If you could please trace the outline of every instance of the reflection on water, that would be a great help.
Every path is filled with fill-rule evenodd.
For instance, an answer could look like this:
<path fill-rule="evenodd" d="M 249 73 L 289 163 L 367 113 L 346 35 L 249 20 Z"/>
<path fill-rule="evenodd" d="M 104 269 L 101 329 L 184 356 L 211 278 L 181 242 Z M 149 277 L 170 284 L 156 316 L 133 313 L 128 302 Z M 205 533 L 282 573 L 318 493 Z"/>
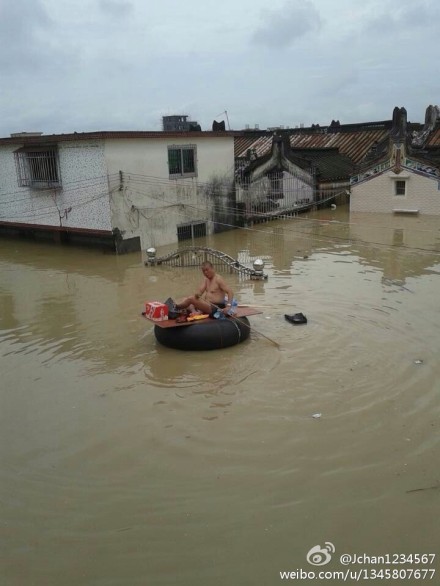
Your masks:
<path fill-rule="evenodd" d="M 208 353 L 181 352 L 156 345 L 152 327 L 140 317 L 144 301 L 184 295 L 198 284 L 202 273 L 196 268 L 144 267 L 142 254 L 114 257 L 90 251 L 0 240 L 0 365 L 3 383 L 0 392 L 2 465 L 0 470 L 5 540 L 1 573 L 7 585 L 277 584 L 280 570 L 311 569 L 305 558 L 310 547 L 330 540 L 339 553 L 429 552 L 438 550 L 439 476 L 439 318 L 440 222 L 435 218 L 351 214 L 339 208 L 220 234 L 195 242 L 248 258 L 265 257 L 268 281 L 250 281 L 232 273 L 227 276 L 241 302 L 258 306 L 263 313 L 252 318 L 252 337 L 239 346 Z M 301 311 L 309 317 L 307 326 L 292 326 L 283 315 Z M 342 569 L 332 561 L 329 569 Z"/>

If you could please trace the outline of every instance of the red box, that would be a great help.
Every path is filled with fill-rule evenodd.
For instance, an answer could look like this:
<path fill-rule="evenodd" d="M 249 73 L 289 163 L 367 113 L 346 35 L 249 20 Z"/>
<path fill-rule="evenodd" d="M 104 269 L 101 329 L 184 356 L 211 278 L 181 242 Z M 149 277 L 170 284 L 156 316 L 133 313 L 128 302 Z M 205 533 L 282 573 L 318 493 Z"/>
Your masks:
<path fill-rule="evenodd" d="M 154 321 L 161 321 L 168 320 L 168 307 L 164 304 L 160 302 L 156 301 L 149 301 L 151 302 L 146 302 L 145 307 L 145 317 L 146 317 Z"/>

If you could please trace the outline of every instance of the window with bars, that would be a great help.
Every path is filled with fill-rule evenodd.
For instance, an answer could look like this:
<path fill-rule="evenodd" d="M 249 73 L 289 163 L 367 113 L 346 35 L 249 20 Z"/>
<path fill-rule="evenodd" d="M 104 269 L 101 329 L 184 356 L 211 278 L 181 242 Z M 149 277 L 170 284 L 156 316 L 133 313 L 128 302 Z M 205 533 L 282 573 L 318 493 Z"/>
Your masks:
<path fill-rule="evenodd" d="M 399 181 L 395 181 L 395 195 L 398 196 L 405 196 L 406 194 L 406 182 L 401 180 L 397 180 Z"/>
<path fill-rule="evenodd" d="M 180 241 L 199 237 L 206 236 L 206 222 L 192 222 L 194 223 L 184 224 L 177 226 L 177 233 L 178 241 Z"/>
<path fill-rule="evenodd" d="M 169 177 L 193 177 L 197 176 L 196 163 L 196 145 L 173 145 L 168 147 L 168 157 Z"/>
<path fill-rule="evenodd" d="M 61 186 L 57 148 L 21 148 L 14 153 L 17 172 L 18 186 L 26 186 L 37 189 L 44 189 Z"/>
<path fill-rule="evenodd" d="M 269 196 L 270 194 L 271 199 L 275 200 L 284 199 L 283 187 L 284 171 L 271 171 L 266 175 L 269 181 L 270 187 L 270 191 Z"/>

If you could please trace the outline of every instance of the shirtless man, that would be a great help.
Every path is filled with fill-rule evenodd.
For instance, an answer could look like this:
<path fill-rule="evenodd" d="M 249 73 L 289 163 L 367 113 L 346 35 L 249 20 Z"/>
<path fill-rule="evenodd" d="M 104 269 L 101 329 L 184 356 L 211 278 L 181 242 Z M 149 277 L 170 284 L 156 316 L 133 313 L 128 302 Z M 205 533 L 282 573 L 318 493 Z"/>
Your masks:
<path fill-rule="evenodd" d="M 222 309 L 225 316 L 230 308 L 233 297 L 233 292 L 223 279 L 223 278 L 216 273 L 211 262 L 206 261 L 202 264 L 201 268 L 205 278 L 198 289 L 195 294 L 186 298 L 177 304 L 177 309 L 185 309 L 192 305 L 196 309 L 208 314 L 212 315 L 216 312 L 218 308 Z M 225 294 L 228 298 L 227 304 L 225 300 Z"/>

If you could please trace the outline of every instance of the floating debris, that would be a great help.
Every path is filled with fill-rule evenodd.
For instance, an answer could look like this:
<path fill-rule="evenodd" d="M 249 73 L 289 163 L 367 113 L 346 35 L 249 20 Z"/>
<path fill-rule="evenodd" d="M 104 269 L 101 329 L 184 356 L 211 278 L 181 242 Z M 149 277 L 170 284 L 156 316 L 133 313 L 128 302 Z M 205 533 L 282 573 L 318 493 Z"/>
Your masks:
<path fill-rule="evenodd" d="M 423 360 L 419 359 L 415 359 L 417 360 L 414 360 L 414 364 L 418 365 L 423 364 Z"/>
<path fill-rule="evenodd" d="M 320 419 L 322 415 L 321 413 L 315 413 L 311 416 L 315 419 Z"/>
<path fill-rule="evenodd" d="M 307 320 L 306 316 L 302 313 L 297 313 L 293 315 L 291 315 L 285 314 L 285 319 L 291 323 L 295 325 L 302 324 L 306 324 Z"/>
<path fill-rule="evenodd" d="M 407 489 L 406 493 L 411 493 L 423 491 L 432 490 L 436 490 L 440 488 L 440 484 L 438 482 L 436 485 L 425 487 L 408 490 Z"/>

